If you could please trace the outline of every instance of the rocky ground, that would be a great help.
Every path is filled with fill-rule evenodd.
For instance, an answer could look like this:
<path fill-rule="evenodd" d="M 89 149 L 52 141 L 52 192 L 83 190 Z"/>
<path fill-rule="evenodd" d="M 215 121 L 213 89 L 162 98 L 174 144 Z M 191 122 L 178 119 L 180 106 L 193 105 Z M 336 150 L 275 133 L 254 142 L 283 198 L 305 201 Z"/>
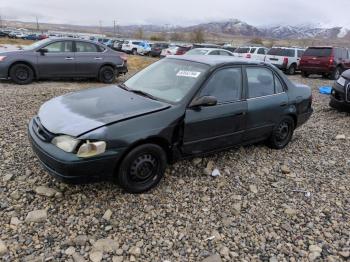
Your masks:
<path fill-rule="evenodd" d="M 69 92 L 94 86 L 103 86 L 98 83 L 87 81 L 44 81 L 25 86 L 18 86 L 5 81 L 0 83 L 0 259 L 12 261 L 197 261 L 215 262 L 220 261 L 339 261 L 350 259 L 350 128 L 349 114 L 338 112 L 328 107 L 328 97 L 318 93 L 317 87 L 332 83 L 321 78 L 305 79 L 295 75 L 292 79 L 312 86 L 315 112 L 308 123 L 296 131 L 292 142 L 285 150 L 279 151 L 272 150 L 261 144 L 177 163 L 167 169 L 165 178 L 156 189 L 146 194 L 138 195 L 127 194 L 111 183 L 104 183 L 76 186 L 68 186 L 55 180 L 45 172 L 32 152 L 27 139 L 26 125 L 31 117 L 35 115 L 42 103 L 53 97 Z M 208 174 L 217 167 L 221 175 L 214 178 Z"/>

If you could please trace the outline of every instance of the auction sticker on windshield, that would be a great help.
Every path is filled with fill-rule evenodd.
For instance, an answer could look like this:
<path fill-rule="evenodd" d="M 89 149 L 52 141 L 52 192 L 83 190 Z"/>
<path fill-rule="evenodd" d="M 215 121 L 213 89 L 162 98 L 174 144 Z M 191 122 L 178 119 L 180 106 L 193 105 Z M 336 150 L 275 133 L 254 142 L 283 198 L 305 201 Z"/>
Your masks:
<path fill-rule="evenodd" d="M 185 77 L 198 78 L 198 76 L 202 73 L 200 72 L 190 71 L 186 71 L 182 70 L 178 72 L 176 76 Z"/>

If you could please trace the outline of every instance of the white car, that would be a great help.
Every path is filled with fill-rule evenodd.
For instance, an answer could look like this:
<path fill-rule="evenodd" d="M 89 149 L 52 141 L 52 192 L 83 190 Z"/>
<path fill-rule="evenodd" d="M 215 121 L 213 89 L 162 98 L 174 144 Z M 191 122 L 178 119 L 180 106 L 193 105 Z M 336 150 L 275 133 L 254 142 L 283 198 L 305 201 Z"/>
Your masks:
<path fill-rule="evenodd" d="M 131 40 L 125 40 L 123 44 L 122 45 L 122 51 L 127 52 L 125 53 L 130 53 L 134 55 L 138 54 L 137 53 L 137 50 L 139 46 L 139 44 L 143 41 Z"/>
<path fill-rule="evenodd" d="M 151 45 L 147 42 L 143 41 L 141 42 L 140 42 L 137 48 L 137 53 L 141 55 L 148 55 L 151 51 Z"/>
<path fill-rule="evenodd" d="M 299 68 L 300 61 L 302 56 L 305 51 L 306 50 L 301 48 L 295 47 L 272 47 L 268 52 L 265 59 L 266 62 L 269 62 L 288 74 L 292 75 L 296 73 L 296 72 Z"/>
<path fill-rule="evenodd" d="M 27 36 L 28 35 L 22 32 L 16 31 L 11 31 L 13 32 L 9 33 L 9 37 L 16 38 L 23 38 Z"/>
<path fill-rule="evenodd" d="M 233 56 L 235 55 L 231 52 L 227 50 L 216 48 L 196 48 L 187 52 L 186 55 L 214 55 L 229 56 Z"/>
<path fill-rule="evenodd" d="M 249 59 L 253 59 L 259 61 L 264 61 L 265 59 L 265 57 L 268 51 L 268 48 L 263 47 L 259 46 L 243 46 L 245 47 L 240 47 L 236 49 L 233 53 L 235 54 L 235 56 Z"/>

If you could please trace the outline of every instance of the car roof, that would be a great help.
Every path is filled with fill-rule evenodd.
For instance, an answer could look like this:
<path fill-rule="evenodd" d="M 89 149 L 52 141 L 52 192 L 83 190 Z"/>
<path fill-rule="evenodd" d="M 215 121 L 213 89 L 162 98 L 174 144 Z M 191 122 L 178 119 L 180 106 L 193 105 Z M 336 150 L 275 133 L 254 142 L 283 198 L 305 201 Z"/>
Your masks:
<path fill-rule="evenodd" d="M 253 60 L 248 60 L 243 58 L 239 58 L 230 56 L 213 56 L 193 55 L 188 55 L 184 54 L 186 55 L 177 55 L 167 56 L 168 59 L 174 59 L 188 61 L 200 63 L 205 64 L 212 66 L 214 66 L 221 65 L 226 63 L 233 64 L 240 64 L 259 65 L 267 65 L 267 63 L 260 61 L 252 59 Z"/>

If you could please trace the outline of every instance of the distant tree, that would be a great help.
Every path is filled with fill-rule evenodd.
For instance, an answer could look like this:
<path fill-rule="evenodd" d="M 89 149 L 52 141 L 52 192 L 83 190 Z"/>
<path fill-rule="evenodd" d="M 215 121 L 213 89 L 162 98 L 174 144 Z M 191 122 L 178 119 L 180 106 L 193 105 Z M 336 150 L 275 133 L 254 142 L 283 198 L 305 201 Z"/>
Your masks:
<path fill-rule="evenodd" d="M 166 39 L 166 34 L 164 33 L 160 33 L 162 34 L 151 35 L 150 38 L 151 41 L 165 41 Z"/>
<path fill-rule="evenodd" d="M 184 41 L 185 39 L 185 35 L 183 33 L 177 32 L 173 32 L 172 34 L 171 32 L 170 39 L 170 40 L 175 41 Z"/>
<path fill-rule="evenodd" d="M 275 45 L 275 40 L 274 39 L 270 39 L 267 44 L 266 47 L 271 48 Z"/>
<path fill-rule="evenodd" d="M 263 40 L 260 38 L 256 37 L 256 38 L 251 39 L 250 43 L 253 44 L 263 45 Z"/>
<path fill-rule="evenodd" d="M 198 29 L 193 30 L 193 32 L 191 32 L 191 41 L 195 43 L 202 43 L 206 40 L 204 39 L 205 37 L 204 30 L 202 28 L 198 28 Z"/>
<path fill-rule="evenodd" d="M 143 39 L 144 37 L 144 32 L 142 28 L 141 27 L 139 28 L 138 29 L 135 34 L 135 38 L 139 39 Z"/>

